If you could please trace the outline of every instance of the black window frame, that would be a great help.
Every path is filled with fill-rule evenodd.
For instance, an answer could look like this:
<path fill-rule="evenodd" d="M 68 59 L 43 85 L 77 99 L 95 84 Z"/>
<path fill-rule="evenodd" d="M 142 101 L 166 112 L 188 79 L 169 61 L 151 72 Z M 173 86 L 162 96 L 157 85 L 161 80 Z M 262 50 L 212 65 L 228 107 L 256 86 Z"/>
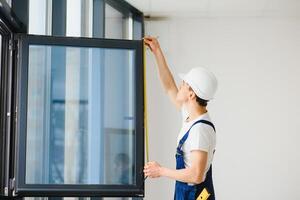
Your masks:
<path fill-rule="evenodd" d="M 17 77 L 18 82 L 17 85 L 17 112 L 16 147 L 16 180 L 15 194 L 19 196 L 24 196 L 28 197 L 33 196 L 43 196 L 82 197 L 86 196 L 109 197 L 144 197 L 144 176 L 143 172 L 144 160 L 144 89 L 142 84 L 144 80 L 143 57 L 143 43 L 139 40 L 98 39 L 92 38 L 78 38 L 64 37 L 42 36 L 20 34 L 18 35 L 19 57 Z M 116 48 L 117 49 L 134 49 L 136 53 L 135 60 L 135 74 L 136 108 L 135 115 L 136 119 L 135 136 L 135 161 L 136 165 L 135 172 L 136 176 L 135 185 L 116 185 L 84 184 L 80 185 L 62 184 L 57 185 L 53 184 L 25 184 L 26 141 L 27 105 L 27 97 L 28 55 L 29 45 L 56 45 L 76 47 Z"/>
<path fill-rule="evenodd" d="M 13 174 L 14 160 L 13 158 L 14 154 L 14 125 L 13 127 L 15 113 L 14 108 L 15 99 L 14 99 L 15 71 L 14 65 L 15 61 L 15 53 L 14 33 L 26 33 L 26 26 L 18 19 L 14 13 L 11 8 L 5 0 L 0 0 L 1 5 L 0 8 L 0 32 L 2 37 L 1 54 L 1 64 L 0 95 L 0 152 L 0 195 L 1 199 L 10 198 L 7 196 L 12 196 L 12 191 L 14 172 Z"/>
<path fill-rule="evenodd" d="M 52 0 L 52 32 L 51 36 L 40 36 L 27 34 L 29 22 L 29 0 L 12 0 L 11 8 L 5 0 L 0 0 L 0 29 L 6 31 L 1 33 L 6 35 L 2 39 L 5 43 L 5 48 L 2 43 L 2 57 L 1 76 L 5 76 L 1 81 L 0 107 L 1 113 L 0 129 L 2 133 L 0 136 L 0 144 L 5 143 L 0 148 L 1 152 L 0 157 L 0 198 L 6 199 L 28 197 L 144 197 L 144 176 L 143 172 L 144 158 L 144 87 L 143 89 L 144 80 L 143 63 L 144 59 L 142 38 L 144 35 L 144 14 L 124 0 L 93 0 L 93 31 L 92 38 L 74 37 L 66 37 L 66 0 Z M 19 119 L 25 114 L 20 107 L 20 95 L 24 95 L 21 90 L 24 86 L 20 78 L 24 78 L 22 71 L 25 67 L 20 67 L 24 61 L 24 44 L 29 41 L 44 42 L 50 44 L 54 44 L 58 41 L 70 46 L 85 46 L 84 43 L 99 48 L 98 43 L 110 45 L 117 47 L 120 45 L 123 47 L 130 43 L 134 46 L 138 46 L 136 58 L 140 64 L 139 70 L 136 76 L 136 82 L 135 87 L 140 100 L 136 105 L 139 111 L 136 110 L 136 118 L 139 122 L 135 123 L 140 127 L 136 131 L 141 138 L 138 140 L 137 147 L 135 151 L 138 163 L 136 169 L 136 187 L 130 188 L 126 185 L 116 188 L 115 185 L 102 185 L 102 189 L 99 189 L 99 185 L 88 185 L 87 190 L 82 190 L 82 185 L 71 185 L 68 189 L 65 184 L 60 190 L 54 191 L 52 187 L 47 190 L 42 191 L 43 187 L 40 186 L 31 191 L 32 188 L 20 188 L 20 181 L 18 171 L 20 162 L 19 161 L 20 139 L 18 132 L 20 129 L 19 123 L 27 123 Z M 127 17 L 132 17 L 133 21 L 133 39 L 113 39 L 105 38 L 105 4 L 107 3 Z M 139 22 L 138 26 L 135 27 L 135 22 Z"/>
<path fill-rule="evenodd" d="M 8 132 L 10 120 L 10 103 L 11 103 L 9 82 L 11 82 L 11 67 L 8 67 L 10 63 L 9 50 L 9 45 L 11 38 L 11 32 L 9 28 L 5 24 L 3 21 L 0 21 L 1 46 L 1 55 L 0 78 L 0 92 L 1 90 L 0 97 L 0 133 L 1 131 L 0 138 L 0 193 L 3 194 L 8 193 L 8 187 L 7 189 L 9 177 L 9 161 L 7 158 L 9 157 L 10 149 L 9 151 L 10 146 L 8 142 L 10 136 Z"/>

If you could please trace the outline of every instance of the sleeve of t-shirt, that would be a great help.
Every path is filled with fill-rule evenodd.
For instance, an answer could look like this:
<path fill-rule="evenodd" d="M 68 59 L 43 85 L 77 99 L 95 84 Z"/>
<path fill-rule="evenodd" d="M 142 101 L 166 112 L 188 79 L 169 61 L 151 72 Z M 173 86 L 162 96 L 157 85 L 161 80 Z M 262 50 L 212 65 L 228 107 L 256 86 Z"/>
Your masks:
<path fill-rule="evenodd" d="M 210 144 L 212 143 L 212 135 L 211 131 L 202 124 L 195 124 L 191 129 L 187 140 L 189 140 L 188 142 L 189 146 L 189 150 L 191 151 L 195 150 L 199 150 L 207 152 L 209 151 Z"/>

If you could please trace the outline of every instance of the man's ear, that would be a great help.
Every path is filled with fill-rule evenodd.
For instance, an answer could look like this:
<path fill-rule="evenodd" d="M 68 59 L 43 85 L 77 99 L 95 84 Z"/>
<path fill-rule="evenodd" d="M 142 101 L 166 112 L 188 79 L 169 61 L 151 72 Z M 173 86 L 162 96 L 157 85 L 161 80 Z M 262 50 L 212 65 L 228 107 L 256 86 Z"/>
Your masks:
<path fill-rule="evenodd" d="M 196 93 L 195 95 L 194 91 L 190 91 L 189 97 L 192 101 L 195 97 L 196 99 Z"/>

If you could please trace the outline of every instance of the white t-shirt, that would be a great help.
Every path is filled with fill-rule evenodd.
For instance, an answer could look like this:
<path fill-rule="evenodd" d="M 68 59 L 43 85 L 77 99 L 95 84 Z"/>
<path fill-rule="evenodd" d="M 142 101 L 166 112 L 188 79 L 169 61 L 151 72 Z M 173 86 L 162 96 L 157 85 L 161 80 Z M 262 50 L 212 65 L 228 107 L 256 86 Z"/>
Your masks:
<path fill-rule="evenodd" d="M 208 171 L 213 160 L 213 153 L 215 149 L 216 145 L 216 134 L 213 128 L 209 125 L 202 123 L 198 123 L 192 127 L 190 131 L 187 139 L 184 144 L 183 143 L 182 149 L 184 153 L 184 159 L 185 167 L 190 167 L 191 165 L 191 151 L 196 150 L 200 150 L 204 151 L 208 153 L 208 158 L 203 179 L 204 182 L 206 175 Z M 182 138 L 192 125 L 195 122 L 201 119 L 209 121 L 213 123 L 210 118 L 208 112 L 205 113 L 199 116 L 195 119 L 191 121 L 187 122 L 185 121 L 188 117 L 188 113 L 184 107 L 183 105 L 181 109 L 183 118 L 182 123 L 182 127 L 178 136 L 177 141 L 177 146 L 178 144 L 180 139 Z"/>

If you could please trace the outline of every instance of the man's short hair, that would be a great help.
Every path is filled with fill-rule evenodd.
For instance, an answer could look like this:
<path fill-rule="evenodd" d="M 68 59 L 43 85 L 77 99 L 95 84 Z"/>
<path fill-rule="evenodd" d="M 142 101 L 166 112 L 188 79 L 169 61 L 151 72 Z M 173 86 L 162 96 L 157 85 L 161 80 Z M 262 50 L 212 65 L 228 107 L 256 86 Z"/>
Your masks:
<path fill-rule="evenodd" d="M 199 97 L 195 94 L 196 98 L 196 101 L 199 105 L 204 107 L 207 106 L 208 100 L 205 100 Z M 193 91 L 193 90 L 189 85 L 189 90 Z"/>
<path fill-rule="evenodd" d="M 204 107 L 208 105 L 207 104 L 208 100 L 205 100 L 201 98 L 196 95 L 196 100 L 199 105 Z"/>

